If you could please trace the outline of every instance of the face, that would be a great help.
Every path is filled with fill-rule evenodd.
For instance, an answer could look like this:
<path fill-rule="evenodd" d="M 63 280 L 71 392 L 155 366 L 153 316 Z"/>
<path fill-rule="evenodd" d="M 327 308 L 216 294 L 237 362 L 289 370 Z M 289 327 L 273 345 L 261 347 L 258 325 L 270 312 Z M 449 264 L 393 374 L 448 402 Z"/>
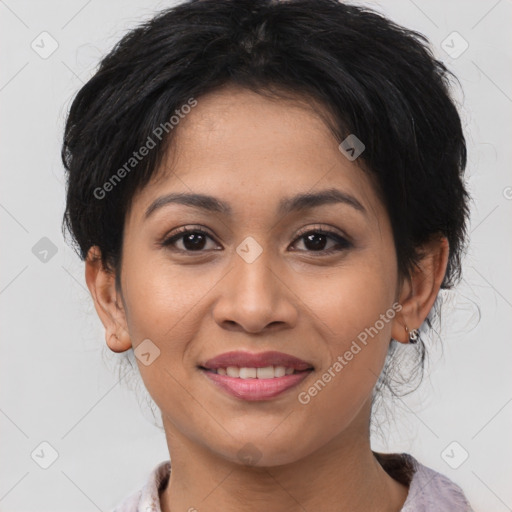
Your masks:
<path fill-rule="evenodd" d="M 241 460 L 245 451 L 256 451 L 257 464 L 269 466 L 293 462 L 358 434 L 353 425 L 366 426 L 373 387 L 381 371 L 397 319 L 398 271 L 389 218 L 368 176 L 338 150 L 338 143 L 318 114 L 318 108 L 287 100 L 274 100 L 231 86 L 199 98 L 198 103 L 178 124 L 172 146 L 155 179 L 135 196 L 125 224 L 121 281 L 124 326 L 135 352 L 146 352 L 146 364 L 138 360 L 142 380 L 161 411 L 168 439 L 181 437 L 229 461 Z M 274 378 L 281 383 L 254 384 L 255 378 L 222 387 L 228 377 L 203 369 L 210 359 L 233 350 L 258 354 L 275 351 L 306 361 L 308 370 Z M 170 194 L 201 194 L 210 200 L 171 201 Z"/>

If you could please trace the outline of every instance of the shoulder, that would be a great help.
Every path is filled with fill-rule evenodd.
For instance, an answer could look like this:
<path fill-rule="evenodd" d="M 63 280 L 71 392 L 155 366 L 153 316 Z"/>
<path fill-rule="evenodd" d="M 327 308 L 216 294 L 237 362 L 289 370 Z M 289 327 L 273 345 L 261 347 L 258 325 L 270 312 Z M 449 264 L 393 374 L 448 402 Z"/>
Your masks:
<path fill-rule="evenodd" d="M 160 489 L 166 486 L 170 475 L 170 461 L 163 461 L 156 466 L 150 473 L 143 487 L 130 495 L 114 508 L 111 512 L 161 512 L 159 495 Z"/>
<path fill-rule="evenodd" d="M 409 487 L 409 492 L 406 500 L 400 512 L 425 512 L 435 510 L 439 512 L 474 512 L 461 488 L 446 476 L 422 464 L 409 454 L 404 453 L 400 454 L 406 464 L 412 466 L 413 472 Z"/>

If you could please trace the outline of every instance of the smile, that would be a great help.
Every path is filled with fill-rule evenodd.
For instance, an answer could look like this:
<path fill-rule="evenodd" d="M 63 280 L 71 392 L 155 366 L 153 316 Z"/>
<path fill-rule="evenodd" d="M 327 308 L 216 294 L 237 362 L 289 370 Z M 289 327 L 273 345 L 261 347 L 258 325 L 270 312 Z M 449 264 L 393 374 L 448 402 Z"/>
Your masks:
<path fill-rule="evenodd" d="M 226 375 L 230 377 L 244 379 L 272 379 L 282 377 L 286 375 L 290 375 L 299 372 L 293 368 L 282 366 L 270 366 L 258 368 L 229 366 L 225 368 L 220 367 L 215 370 L 208 370 L 214 372 L 220 375 Z M 306 369 L 301 371 L 307 371 Z"/>
<path fill-rule="evenodd" d="M 296 386 L 306 378 L 314 369 L 310 363 L 289 354 L 273 351 L 269 351 L 261 353 L 253 353 L 246 351 L 234 351 L 221 354 L 197 366 L 205 376 L 219 389 L 231 396 L 244 400 L 250 401 L 269 400 Z"/>

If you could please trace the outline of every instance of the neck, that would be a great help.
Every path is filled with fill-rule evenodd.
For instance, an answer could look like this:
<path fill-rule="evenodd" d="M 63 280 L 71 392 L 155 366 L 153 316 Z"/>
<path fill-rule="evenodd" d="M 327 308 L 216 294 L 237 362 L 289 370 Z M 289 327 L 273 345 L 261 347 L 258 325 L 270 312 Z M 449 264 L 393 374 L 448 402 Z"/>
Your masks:
<path fill-rule="evenodd" d="M 171 459 L 171 475 L 167 486 L 161 495 L 161 512 L 174 512 L 182 510 L 207 510 L 211 512 L 242 510 L 252 512 L 270 509 L 276 512 L 295 512 L 307 510 L 315 510 L 343 512 L 360 512 L 369 510 L 381 512 L 399 512 L 407 496 L 408 488 L 389 476 L 375 458 L 370 447 L 368 430 L 355 425 L 309 456 L 289 464 L 269 467 L 247 466 L 225 459 L 195 443 L 164 422 Z"/>

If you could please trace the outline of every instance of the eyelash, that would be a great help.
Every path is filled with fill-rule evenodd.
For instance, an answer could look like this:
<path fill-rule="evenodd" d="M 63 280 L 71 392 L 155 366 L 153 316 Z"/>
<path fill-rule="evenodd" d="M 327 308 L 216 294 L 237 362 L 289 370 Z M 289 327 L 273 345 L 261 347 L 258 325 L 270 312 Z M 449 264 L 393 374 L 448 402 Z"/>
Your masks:
<path fill-rule="evenodd" d="M 309 229 L 299 234 L 294 241 L 294 243 L 310 234 L 320 234 L 328 237 L 334 240 L 337 244 L 338 249 L 334 248 L 326 250 L 315 251 L 311 250 L 300 250 L 296 252 L 316 253 L 320 256 L 326 256 L 349 249 L 353 246 L 353 244 L 337 233 L 333 231 L 320 228 L 309 228 Z M 213 238 L 208 232 L 201 228 L 188 228 L 181 228 L 176 233 L 162 241 L 160 245 L 163 247 L 183 253 L 195 253 L 200 254 L 204 252 L 203 250 L 194 251 L 172 248 L 172 244 L 181 239 L 186 235 L 191 233 L 203 235 L 213 240 Z"/>

